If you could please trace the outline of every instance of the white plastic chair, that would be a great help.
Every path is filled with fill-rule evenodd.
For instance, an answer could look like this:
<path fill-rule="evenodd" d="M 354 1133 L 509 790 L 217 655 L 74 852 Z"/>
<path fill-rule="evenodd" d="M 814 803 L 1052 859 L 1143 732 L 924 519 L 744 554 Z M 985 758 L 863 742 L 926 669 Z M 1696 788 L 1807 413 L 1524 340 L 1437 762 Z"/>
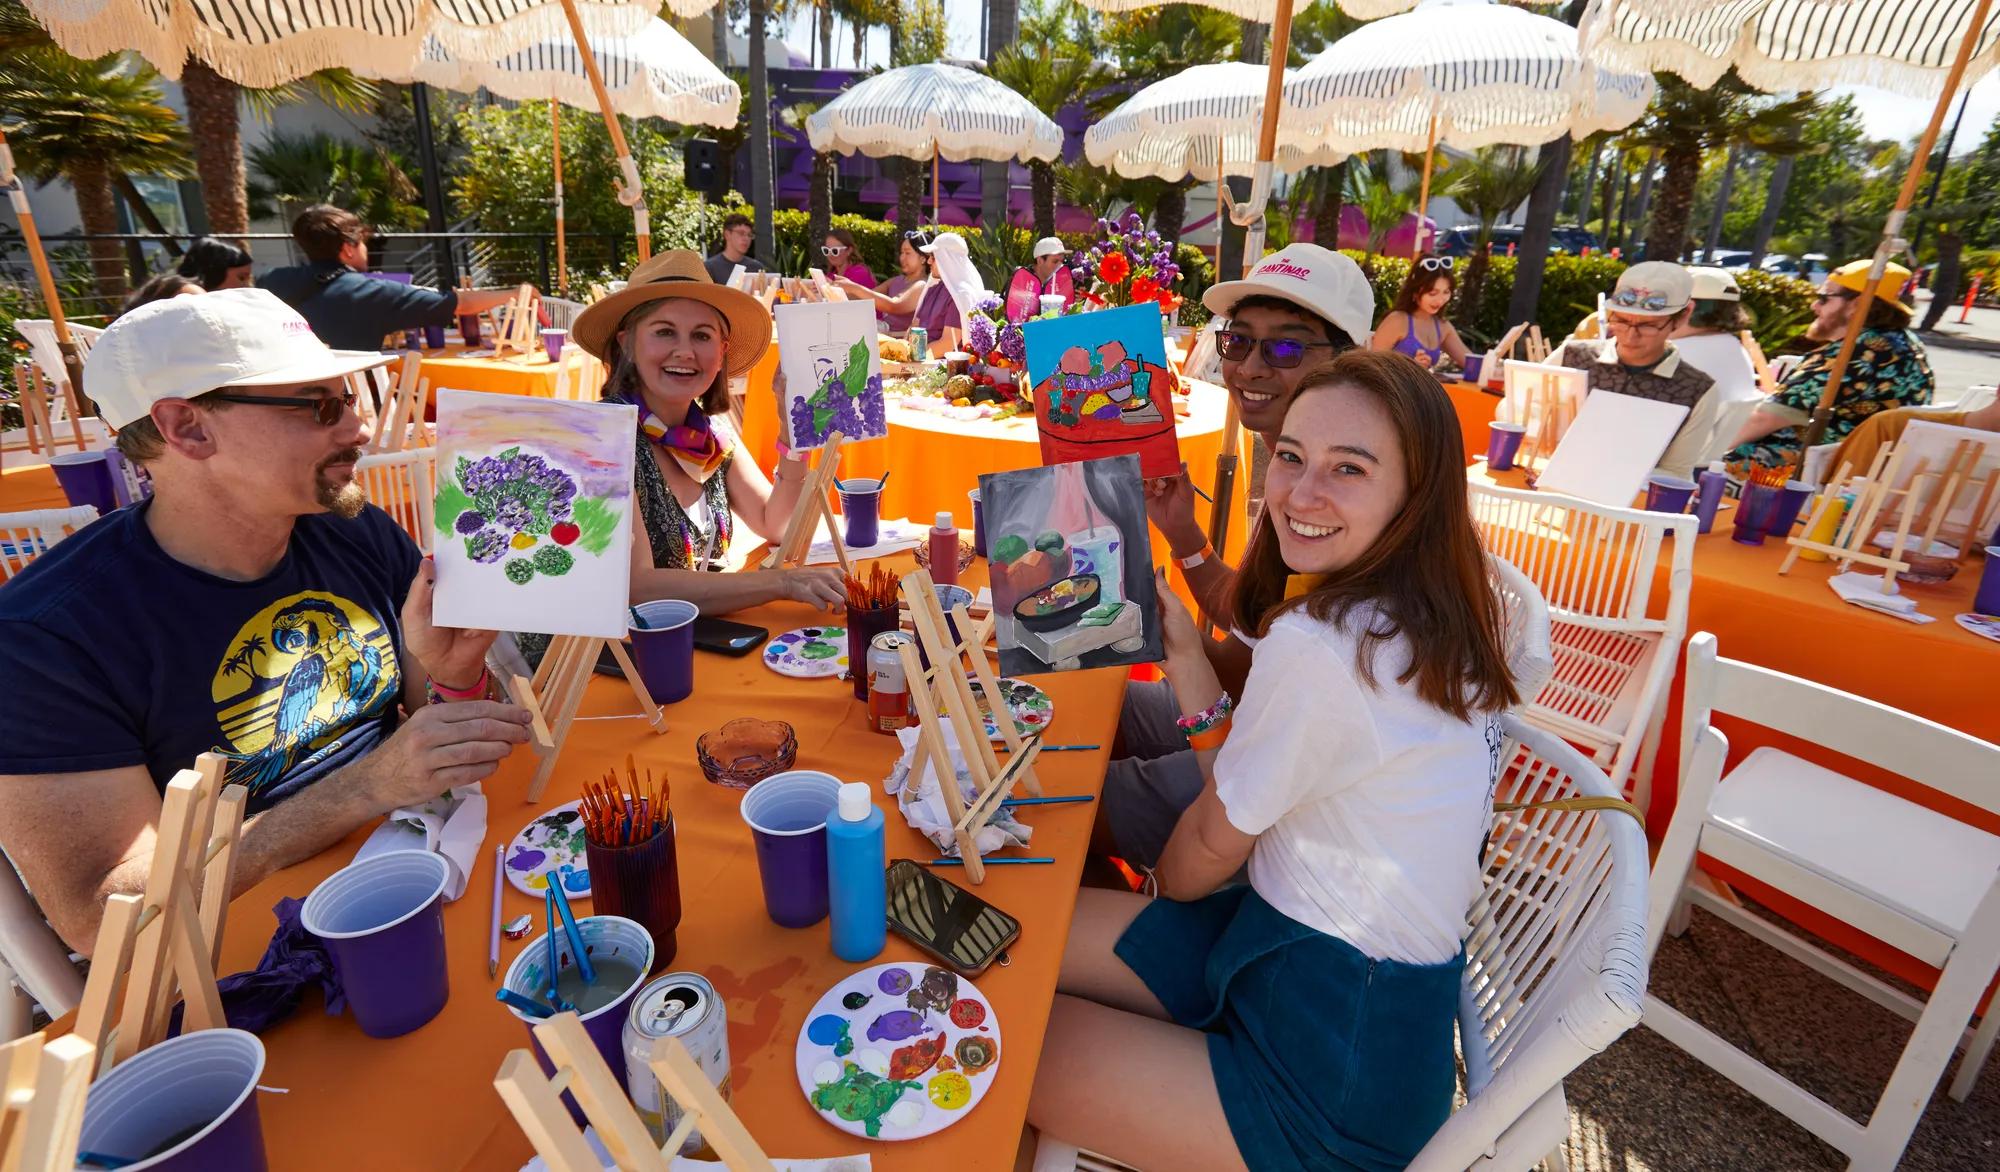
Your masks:
<path fill-rule="evenodd" d="M 1850 1169 L 1888 1169 L 1895 1166 L 2000 962 L 2000 837 L 1772 747 L 1758 748 L 1722 777 L 1723 739 L 1710 720 L 1718 711 L 1816 744 L 1991 812 L 2000 812 L 2000 747 L 1867 699 L 1756 666 L 1717 657 L 1715 637 L 1703 631 L 1690 640 L 1687 652 L 1682 790 L 1657 860 L 1648 903 L 1655 931 L 1685 927 L 1686 906 L 1693 903 L 1917 1024 L 1866 1126 L 1855 1121 L 1655 997 L 1647 997 L 1644 1024 L 1850 1157 Z M 1688 880 L 1697 855 L 1707 855 L 1943 971 L 1928 1000 L 1922 1001 Z M 1988 1012 L 1971 1038 L 1948 1093 L 1964 1102 L 1993 1044 L 2000 1014 Z"/>
<path fill-rule="evenodd" d="M 561 352 L 553 398 L 559 400 L 595 402 L 600 400 L 608 372 L 602 361 L 572 343 L 564 346 Z"/>
<path fill-rule="evenodd" d="M 1758 405 L 1759 400 L 1740 400 L 1723 403 L 1718 410 L 1707 442 L 1696 464 L 1697 473 L 1714 461 L 1723 460 L 1735 447 L 1735 437 Z"/>
<path fill-rule="evenodd" d="M 53 1019 L 74 1010 L 81 1002 L 85 980 L 71 959 L 71 951 L 43 917 L 10 861 L 0 855 L 0 1042 L 23 1035 L 29 1026 L 30 1008 L 13 988 L 16 983 L 29 1000 L 39 1003 Z"/>
<path fill-rule="evenodd" d="M 1959 412 L 1975 411 L 1994 403 L 2000 394 L 2000 386 L 1975 384 L 1969 387 L 1965 393 L 1955 402 L 1948 404 L 1938 403 L 1933 405 L 1939 410 Z"/>
<path fill-rule="evenodd" d="M 576 317 L 586 306 L 581 302 L 564 298 L 543 295 L 540 302 L 552 328 L 570 329 Z"/>
<path fill-rule="evenodd" d="M 1549 609 L 1555 666 L 1553 677 L 1523 704 L 1522 714 L 1531 721 L 1587 749 L 1615 786 L 1644 810 L 1649 803 L 1651 763 L 1656 752 L 1667 692 L 1687 625 L 1696 518 L 1604 506 L 1557 494 L 1500 488 L 1475 483 L 1468 486 L 1472 514 L 1488 552 L 1511 563 L 1539 588 Z M 1649 617 L 1656 568 L 1668 535 L 1672 535 L 1666 598 L 1661 618 Z"/>
<path fill-rule="evenodd" d="M 99 514 L 92 505 L 0 514 L 0 581 L 10 579 L 30 562 L 79 529 L 97 519 Z"/>
<path fill-rule="evenodd" d="M 376 452 L 365 455 L 356 465 L 356 476 L 371 502 L 394 518 L 410 535 L 425 556 L 433 552 L 432 503 L 436 494 L 436 447 L 418 447 L 395 452 Z"/>

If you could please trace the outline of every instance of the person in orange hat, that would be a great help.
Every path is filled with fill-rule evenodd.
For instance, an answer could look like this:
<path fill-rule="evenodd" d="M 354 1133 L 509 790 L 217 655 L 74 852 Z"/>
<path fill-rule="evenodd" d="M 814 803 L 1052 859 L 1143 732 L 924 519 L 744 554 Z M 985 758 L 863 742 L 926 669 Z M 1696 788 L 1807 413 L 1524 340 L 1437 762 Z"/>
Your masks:
<path fill-rule="evenodd" d="M 1742 426 L 1728 460 L 1733 473 L 1744 476 L 1756 468 L 1799 463 L 1805 428 L 1821 399 L 1860 295 L 1866 288 L 1871 261 L 1860 260 L 1842 266 L 1829 275 L 1813 302 L 1814 318 L 1805 335 L 1820 345 L 1795 368 L 1776 393 L 1763 400 Z M 1911 274 L 1905 267 L 1890 262 L 1879 282 L 1821 442 L 1837 443 L 1876 412 L 1931 403 L 1936 381 L 1923 346 L 1909 330 L 1913 309 L 1899 298 Z"/>

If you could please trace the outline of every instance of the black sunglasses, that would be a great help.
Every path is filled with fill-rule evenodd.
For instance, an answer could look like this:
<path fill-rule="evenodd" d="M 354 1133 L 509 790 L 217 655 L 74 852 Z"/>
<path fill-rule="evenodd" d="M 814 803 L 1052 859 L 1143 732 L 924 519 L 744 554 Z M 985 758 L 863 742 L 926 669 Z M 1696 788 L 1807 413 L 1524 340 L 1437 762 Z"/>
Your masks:
<path fill-rule="evenodd" d="M 1312 342 L 1280 337 L 1257 339 L 1239 331 L 1225 330 L 1217 334 L 1218 352 L 1225 361 L 1240 362 L 1247 358 L 1254 347 L 1259 350 L 1266 365 L 1276 369 L 1288 369 L 1296 367 L 1302 362 L 1307 350 L 1317 348 L 1329 348 L 1338 351 L 1345 348 L 1330 342 Z"/>
<path fill-rule="evenodd" d="M 338 395 L 312 398 L 298 398 L 213 392 L 202 397 L 208 400 L 250 405 L 313 409 L 316 423 L 322 427 L 332 427 L 339 423 L 347 411 L 353 408 L 357 400 L 356 392 L 351 388 Z"/>
<path fill-rule="evenodd" d="M 1851 301 L 1859 298 L 1860 294 L 1856 291 L 1846 290 L 1840 290 L 1832 292 L 1818 292 L 1812 300 L 1816 305 L 1834 299 L 1838 299 Z"/>

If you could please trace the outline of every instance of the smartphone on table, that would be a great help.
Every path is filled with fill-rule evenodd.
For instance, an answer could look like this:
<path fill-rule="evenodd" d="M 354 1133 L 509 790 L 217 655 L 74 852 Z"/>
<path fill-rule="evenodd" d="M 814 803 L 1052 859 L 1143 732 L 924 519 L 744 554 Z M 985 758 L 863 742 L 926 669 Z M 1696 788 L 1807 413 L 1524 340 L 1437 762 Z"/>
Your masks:
<path fill-rule="evenodd" d="M 754 650 L 769 638 L 769 631 L 761 627 L 722 619 L 700 616 L 693 621 L 693 644 L 698 649 L 731 656 L 743 656 Z"/>
<path fill-rule="evenodd" d="M 913 860 L 899 858 L 887 869 L 887 914 L 890 928 L 937 961 L 970 978 L 980 975 L 997 959 L 1006 965 L 1005 949 L 1020 936 L 1020 922 L 962 888 L 923 868 Z"/>

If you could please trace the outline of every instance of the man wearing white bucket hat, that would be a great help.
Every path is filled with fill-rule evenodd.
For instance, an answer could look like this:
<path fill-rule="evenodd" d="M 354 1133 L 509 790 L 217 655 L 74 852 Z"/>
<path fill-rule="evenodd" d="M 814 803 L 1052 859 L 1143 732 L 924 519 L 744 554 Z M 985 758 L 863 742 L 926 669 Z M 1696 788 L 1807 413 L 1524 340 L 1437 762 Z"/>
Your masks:
<path fill-rule="evenodd" d="M 235 872 L 238 890 L 327 847 L 384 813 L 488 776 L 527 732 L 526 711 L 486 700 L 485 654 L 495 635 L 431 625 L 432 569 L 394 519 L 367 504 L 354 475 L 368 437 L 345 376 L 386 361 L 384 355 L 329 350 L 298 313 L 264 289 L 240 289 L 150 303 L 115 321 L 95 344 L 86 369 L 90 391 L 125 456 L 150 470 L 154 497 L 94 522 L 35 561 L 0 592 L 0 676 L 25 703 L 0 705 L 0 844 L 70 947 L 88 953 L 106 896 L 144 889 L 163 785 L 207 750 L 228 756 L 227 780 L 249 789 L 248 813 Z M 427 705 L 427 696 L 466 702 Z"/>

